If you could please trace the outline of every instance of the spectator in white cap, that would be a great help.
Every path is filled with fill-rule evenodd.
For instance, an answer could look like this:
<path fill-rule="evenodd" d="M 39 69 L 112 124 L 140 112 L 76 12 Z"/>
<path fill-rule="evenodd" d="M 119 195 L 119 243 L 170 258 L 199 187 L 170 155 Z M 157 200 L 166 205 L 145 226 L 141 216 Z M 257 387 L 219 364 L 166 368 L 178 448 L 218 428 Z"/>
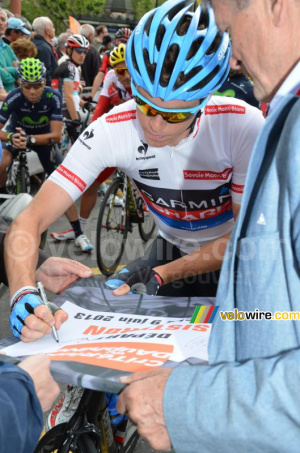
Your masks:
<path fill-rule="evenodd" d="M 9 18 L 7 21 L 7 27 L 3 38 L 2 38 L 5 43 L 9 45 L 15 41 L 20 38 L 29 37 L 31 33 L 30 32 L 25 26 L 25 24 L 21 19 L 13 17 L 14 18 Z"/>

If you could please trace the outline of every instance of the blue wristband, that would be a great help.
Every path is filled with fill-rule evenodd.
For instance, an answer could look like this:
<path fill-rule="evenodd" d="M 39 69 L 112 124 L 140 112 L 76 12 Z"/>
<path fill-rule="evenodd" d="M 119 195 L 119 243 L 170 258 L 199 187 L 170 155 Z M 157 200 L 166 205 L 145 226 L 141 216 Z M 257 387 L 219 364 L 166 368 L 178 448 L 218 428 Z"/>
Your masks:
<path fill-rule="evenodd" d="M 43 305 L 43 302 L 37 294 L 27 294 L 20 298 L 20 299 L 14 306 L 10 316 L 10 327 L 13 335 L 20 339 L 21 337 L 21 331 L 25 324 L 25 320 L 29 315 L 34 313 L 34 309 L 40 305 Z"/>

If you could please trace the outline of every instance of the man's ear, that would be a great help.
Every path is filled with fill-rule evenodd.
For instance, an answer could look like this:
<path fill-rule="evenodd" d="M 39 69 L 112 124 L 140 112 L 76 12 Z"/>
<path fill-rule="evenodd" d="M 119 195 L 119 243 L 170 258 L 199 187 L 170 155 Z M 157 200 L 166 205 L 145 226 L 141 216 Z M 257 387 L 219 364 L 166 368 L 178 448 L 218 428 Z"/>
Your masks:
<path fill-rule="evenodd" d="M 281 23 L 283 18 L 286 6 L 286 1 L 290 1 L 288 0 L 269 0 L 270 7 L 270 11 L 272 15 L 272 20 L 274 25 L 279 27 Z"/>

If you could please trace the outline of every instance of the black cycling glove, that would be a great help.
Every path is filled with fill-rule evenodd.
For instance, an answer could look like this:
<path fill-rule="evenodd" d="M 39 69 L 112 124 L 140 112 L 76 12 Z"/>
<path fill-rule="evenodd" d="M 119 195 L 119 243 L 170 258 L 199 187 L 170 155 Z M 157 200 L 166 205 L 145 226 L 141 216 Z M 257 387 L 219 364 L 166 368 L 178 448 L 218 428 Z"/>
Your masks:
<path fill-rule="evenodd" d="M 140 294 L 156 295 L 159 289 L 163 284 L 163 280 L 161 276 L 155 271 L 151 268 L 147 267 L 145 269 L 138 271 L 131 275 L 125 283 L 130 286 L 133 293 Z"/>
<path fill-rule="evenodd" d="M 73 123 L 68 123 L 66 126 L 68 134 L 73 144 L 76 141 L 80 134 L 81 130 L 81 121 L 78 119 L 74 120 L 73 121 L 72 119 Z"/>
<path fill-rule="evenodd" d="M 83 106 L 82 109 L 83 112 L 87 111 L 89 112 L 93 112 L 95 109 L 95 105 L 92 103 L 88 101 L 86 101 Z"/>

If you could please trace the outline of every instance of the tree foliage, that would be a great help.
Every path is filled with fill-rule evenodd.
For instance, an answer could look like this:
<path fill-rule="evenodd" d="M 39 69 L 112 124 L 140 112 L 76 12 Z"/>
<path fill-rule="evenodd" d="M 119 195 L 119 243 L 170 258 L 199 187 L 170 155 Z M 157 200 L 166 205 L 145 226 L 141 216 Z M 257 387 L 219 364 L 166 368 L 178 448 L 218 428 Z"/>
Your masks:
<path fill-rule="evenodd" d="M 133 8 L 134 8 L 136 12 L 136 17 L 138 21 L 147 11 L 148 11 L 164 3 L 165 0 L 132 0 Z"/>
<path fill-rule="evenodd" d="M 45 16 L 50 17 L 54 24 L 56 31 L 56 35 L 66 30 L 66 24 L 64 21 L 68 20 L 68 16 L 88 15 L 100 16 L 106 3 L 106 0 L 22 0 L 22 15 L 28 19 L 31 23 L 36 17 Z"/>

